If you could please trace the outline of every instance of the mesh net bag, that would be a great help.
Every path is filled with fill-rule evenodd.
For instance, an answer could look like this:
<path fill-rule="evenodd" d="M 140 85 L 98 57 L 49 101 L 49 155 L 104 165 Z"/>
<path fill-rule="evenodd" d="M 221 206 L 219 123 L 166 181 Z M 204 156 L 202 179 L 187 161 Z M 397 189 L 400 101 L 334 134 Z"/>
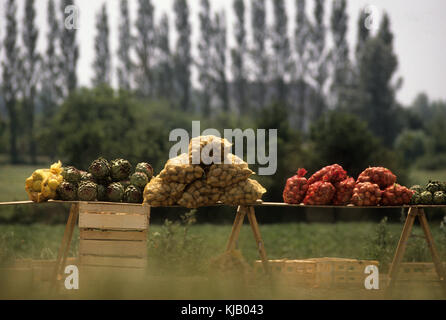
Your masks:
<path fill-rule="evenodd" d="M 347 174 L 345 170 L 341 166 L 337 164 L 333 164 L 325 167 L 314 173 L 308 180 L 309 185 L 310 185 L 318 181 L 327 181 L 333 184 L 334 184 L 343 180 L 347 178 Z"/>
<path fill-rule="evenodd" d="M 379 204 L 381 200 L 382 195 L 382 191 L 380 189 L 378 184 L 367 182 L 360 182 L 356 183 L 351 200 L 352 203 L 357 206 L 375 206 Z"/>
<path fill-rule="evenodd" d="M 362 172 L 358 177 L 357 182 L 370 182 L 379 186 L 381 190 L 383 190 L 388 187 L 392 185 L 396 182 L 396 177 L 389 169 L 382 167 L 369 167 Z"/>
<path fill-rule="evenodd" d="M 307 172 L 305 169 L 302 168 L 297 171 L 297 175 L 287 179 L 286 185 L 283 192 L 283 199 L 285 203 L 294 204 L 300 204 L 304 198 L 308 189 L 308 180 L 304 177 Z"/>
<path fill-rule="evenodd" d="M 188 155 L 184 153 L 178 156 L 167 161 L 163 170 L 160 172 L 159 177 L 164 180 L 170 182 L 174 182 L 184 184 L 188 184 L 202 177 L 204 172 L 200 165 L 196 165 L 190 164 Z"/>
<path fill-rule="evenodd" d="M 307 193 L 303 201 L 307 205 L 326 205 L 330 204 L 335 194 L 335 188 L 330 182 L 324 181 L 317 181 L 309 186 Z"/>
<path fill-rule="evenodd" d="M 202 164 L 209 165 L 214 162 L 214 156 L 221 161 L 223 161 L 225 156 L 231 152 L 232 144 L 226 139 L 222 138 L 211 135 L 203 136 L 196 137 L 191 139 L 189 145 L 189 157 L 190 163 L 197 164 Z M 214 152 L 219 152 L 219 155 L 216 154 L 214 155 Z"/>
<path fill-rule="evenodd" d="M 25 184 L 25 189 L 27 193 L 30 200 L 36 202 L 42 202 L 46 201 L 50 199 L 55 199 L 57 196 L 56 190 L 59 185 L 63 180 L 62 171 L 63 173 L 62 165 L 60 161 L 51 165 L 50 169 L 39 169 L 35 170 L 31 176 L 26 179 Z"/>
<path fill-rule="evenodd" d="M 412 190 L 408 189 L 408 188 L 395 183 L 395 184 L 388 187 L 383 191 L 382 195 L 381 204 L 384 205 L 396 206 L 409 204 L 412 197 L 415 192 Z"/>
<path fill-rule="evenodd" d="M 202 179 L 195 181 L 186 188 L 182 196 L 178 201 L 179 205 L 189 208 L 196 208 L 209 205 L 215 204 L 219 201 L 222 194 L 222 188 L 213 187 L 206 183 L 206 181 Z"/>
<path fill-rule="evenodd" d="M 349 203 L 351 199 L 355 185 L 355 180 L 351 177 L 349 177 L 341 182 L 335 183 L 334 187 L 335 187 L 336 191 L 335 195 L 333 199 L 333 204 L 336 205 L 345 205 Z"/>
<path fill-rule="evenodd" d="M 232 154 L 230 154 L 225 158 L 226 162 L 219 164 L 213 164 L 207 169 L 206 178 L 206 182 L 210 185 L 216 187 L 226 187 L 247 180 L 254 172 L 250 170 L 247 163 L 240 158 Z"/>
<path fill-rule="evenodd" d="M 144 202 L 150 205 L 155 207 L 162 206 L 170 206 L 175 204 L 181 197 L 186 185 L 181 183 L 165 181 L 160 176 L 156 176 L 145 186 L 143 195 L 144 197 Z"/>
<path fill-rule="evenodd" d="M 262 195 L 267 191 L 260 183 L 255 180 L 251 179 L 247 179 L 246 181 L 242 181 L 234 185 L 226 187 L 223 194 L 220 199 L 224 204 L 232 205 L 236 205 L 251 204 L 261 199 Z"/>

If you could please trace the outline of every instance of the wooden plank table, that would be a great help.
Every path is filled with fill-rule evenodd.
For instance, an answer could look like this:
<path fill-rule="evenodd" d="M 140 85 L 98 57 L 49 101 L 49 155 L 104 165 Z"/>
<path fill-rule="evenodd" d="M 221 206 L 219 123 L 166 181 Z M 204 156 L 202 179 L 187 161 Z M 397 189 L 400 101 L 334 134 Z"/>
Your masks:
<path fill-rule="evenodd" d="M 437 251 L 426 217 L 424 210 L 426 208 L 446 208 L 446 205 L 415 205 L 393 206 L 365 206 L 359 207 L 351 205 L 345 206 L 319 205 L 309 206 L 301 204 L 290 204 L 258 201 L 255 204 L 238 206 L 235 218 L 229 238 L 226 247 L 227 252 L 236 248 L 239 235 L 245 216 L 247 216 L 253 233 L 256 244 L 265 272 L 269 275 L 270 273 L 266 252 L 256 217 L 254 208 L 259 206 L 268 207 L 290 207 L 313 208 L 373 209 L 408 209 L 408 213 L 390 269 L 388 279 L 386 294 L 390 295 L 397 279 L 399 269 L 405 253 L 408 239 L 411 233 L 415 218 L 418 217 L 421 226 L 434 263 L 436 272 L 446 296 L 446 274 Z M 60 279 L 66 263 L 68 253 L 70 246 L 75 225 L 79 215 L 79 201 L 68 201 L 50 200 L 49 203 L 60 203 L 71 204 L 71 206 L 64 233 L 61 245 L 59 249 L 54 272 L 54 282 Z M 13 202 L 0 202 L 0 205 L 18 205 L 35 204 L 31 201 L 17 201 Z M 127 205 L 139 206 L 139 204 L 124 204 Z M 108 205 L 113 204 L 109 202 L 103 202 Z M 217 204 L 214 206 L 223 206 L 223 204 Z M 115 204 L 122 206 L 122 203 Z"/>

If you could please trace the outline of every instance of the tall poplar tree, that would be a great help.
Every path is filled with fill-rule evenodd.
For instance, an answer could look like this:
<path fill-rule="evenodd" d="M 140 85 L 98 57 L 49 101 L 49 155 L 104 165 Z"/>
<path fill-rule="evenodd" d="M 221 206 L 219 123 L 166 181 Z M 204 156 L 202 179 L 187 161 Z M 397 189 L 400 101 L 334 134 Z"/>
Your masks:
<path fill-rule="evenodd" d="M 60 37 L 60 42 L 62 57 L 60 66 L 61 72 L 64 78 L 63 84 L 64 86 L 64 94 L 68 94 L 77 88 L 77 64 L 79 56 L 79 48 L 76 42 L 77 29 L 79 21 L 79 13 L 75 4 L 74 0 L 61 0 L 62 24 L 62 29 Z"/>
<path fill-rule="evenodd" d="M 213 79 L 215 91 L 223 111 L 228 112 L 230 108 L 229 98 L 229 94 L 226 70 L 227 64 L 227 34 L 226 19 L 224 11 L 215 14 L 214 21 L 214 25 L 213 29 L 214 31 L 212 39 L 212 63 L 214 72 Z"/>
<path fill-rule="evenodd" d="M 291 65 L 290 53 L 290 46 L 288 34 L 288 19 L 284 0 L 273 0 L 274 23 L 273 26 L 271 36 L 273 51 L 272 72 L 274 84 L 274 98 L 277 102 L 286 103 L 287 101 L 287 88 L 286 77 L 289 73 Z"/>
<path fill-rule="evenodd" d="M 211 67 L 212 69 L 211 59 L 211 55 L 213 31 L 211 16 L 211 12 L 209 0 L 201 0 L 201 10 L 199 14 L 199 18 L 201 38 L 198 44 L 199 58 L 198 64 L 199 79 L 201 90 L 201 110 L 204 115 L 208 115 L 211 109 L 212 90 L 211 86 L 212 80 Z"/>
<path fill-rule="evenodd" d="M 349 54 L 349 48 L 346 36 L 347 35 L 348 21 L 348 17 L 346 11 L 346 0 L 335 0 L 332 3 L 331 19 L 330 17 L 332 35 L 334 44 L 331 53 L 331 58 L 333 73 L 332 83 L 330 89 L 332 96 L 334 106 L 338 107 L 340 102 L 342 103 L 346 98 L 346 91 L 347 91 L 351 81 Z"/>
<path fill-rule="evenodd" d="M 118 66 L 117 70 L 118 80 L 118 84 L 120 89 L 128 90 L 132 90 L 133 63 L 131 57 L 131 51 L 133 47 L 133 40 L 131 32 L 131 24 L 130 20 L 128 4 L 128 0 L 120 0 L 120 13 L 119 36 L 119 45 L 117 54 L 118 60 Z"/>
<path fill-rule="evenodd" d="M 244 0 L 234 0 L 233 7 L 236 18 L 236 22 L 234 27 L 235 33 L 236 47 L 231 50 L 233 83 L 234 87 L 234 95 L 238 110 L 242 115 L 248 111 L 249 111 L 247 87 L 246 74 L 245 59 L 247 48 L 245 21 L 245 4 Z"/>
<path fill-rule="evenodd" d="M 311 24 L 306 13 L 306 0 L 296 0 L 296 19 L 294 37 L 296 60 L 295 76 L 297 83 L 297 126 L 298 130 L 303 131 L 307 113 L 307 103 L 306 99 L 307 95 L 307 87 L 308 67 L 310 59 L 309 52 L 309 45 L 311 34 Z"/>
<path fill-rule="evenodd" d="M 175 20 L 176 31 L 178 36 L 176 43 L 175 54 L 175 89 L 178 99 L 177 97 L 179 107 L 183 110 L 189 110 L 191 106 L 190 100 L 191 86 L 191 65 L 192 61 L 191 52 L 191 43 L 190 39 L 191 31 L 191 26 L 189 20 L 189 8 L 186 0 L 175 0 L 174 4 Z"/>
<path fill-rule="evenodd" d="M 326 27 L 324 21 L 324 10 L 325 0 L 315 0 L 314 12 L 314 21 L 312 29 L 311 38 L 310 54 L 311 54 L 312 77 L 316 88 L 313 110 L 313 120 L 317 120 L 322 115 L 326 108 L 326 104 L 324 91 L 324 87 L 328 77 L 326 45 Z"/>
<path fill-rule="evenodd" d="M 40 62 L 41 58 L 36 49 L 38 37 L 38 30 L 35 24 L 36 12 L 34 5 L 34 0 L 25 0 L 25 10 L 22 33 L 22 39 L 24 46 L 24 50 L 22 66 L 23 70 L 23 82 L 21 86 L 23 93 L 23 99 L 24 115 L 26 119 L 25 126 L 29 154 L 32 164 L 37 163 L 36 145 L 34 133 L 35 115 L 35 110 L 36 94 L 39 74 Z"/>
<path fill-rule="evenodd" d="M 252 62 L 253 77 L 256 89 L 252 97 L 256 103 L 258 107 L 263 108 L 266 102 L 266 88 L 268 80 L 268 75 L 269 61 L 266 49 L 267 36 L 266 13 L 266 5 L 265 0 L 251 0 L 251 25 L 253 41 L 250 57 Z"/>
<path fill-rule="evenodd" d="M 173 66 L 172 55 L 170 47 L 170 32 L 169 19 L 167 14 L 163 14 L 157 29 L 157 75 L 156 79 L 157 89 L 157 93 L 158 97 L 166 99 L 170 101 L 173 88 Z"/>
<path fill-rule="evenodd" d="M 96 18 L 96 27 L 97 33 L 95 39 L 95 58 L 93 63 L 93 67 L 95 74 L 93 79 L 93 83 L 95 86 L 106 85 L 110 85 L 111 79 L 111 58 L 109 46 L 109 34 L 108 17 L 105 2 L 101 8 Z"/>
<path fill-rule="evenodd" d="M 11 163 L 16 164 L 19 162 L 19 156 L 17 147 L 18 129 L 18 117 L 17 102 L 20 85 L 19 80 L 21 75 L 17 73 L 20 69 L 20 63 L 19 58 L 20 52 L 17 43 L 17 25 L 16 16 L 17 6 L 15 0 L 8 0 L 6 4 L 5 16 L 6 24 L 6 31 L 3 43 L 4 55 L 4 60 L 2 63 L 2 76 L 3 80 L 2 93 L 9 119 L 9 150 Z"/>

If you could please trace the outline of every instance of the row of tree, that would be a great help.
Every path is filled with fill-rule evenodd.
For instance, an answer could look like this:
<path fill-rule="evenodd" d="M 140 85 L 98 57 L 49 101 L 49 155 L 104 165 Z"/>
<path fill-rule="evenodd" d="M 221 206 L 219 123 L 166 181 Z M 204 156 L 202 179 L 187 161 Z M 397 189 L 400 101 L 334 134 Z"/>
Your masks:
<path fill-rule="evenodd" d="M 246 0 L 233 0 L 233 9 L 236 19 L 234 30 L 235 46 L 229 50 L 227 46 L 227 32 L 225 11 L 213 12 L 209 0 L 202 0 L 199 16 L 200 34 L 197 57 L 191 57 L 191 31 L 189 6 L 186 0 L 174 0 L 175 26 L 177 37 L 174 49 L 170 47 L 170 29 L 168 17 L 165 13 L 157 24 L 154 18 L 154 7 L 151 0 L 138 0 L 138 15 L 135 22 L 136 34 L 131 33 L 133 23 L 129 15 L 128 0 L 120 0 L 120 11 L 118 61 L 116 69 L 120 89 L 133 91 L 141 98 L 167 99 L 176 110 L 195 111 L 194 104 L 206 117 L 213 110 L 236 111 L 243 115 L 260 109 L 276 101 L 286 106 L 291 124 L 301 131 L 308 131 L 309 123 L 318 119 L 330 107 L 356 113 L 367 121 L 372 131 L 390 145 L 399 131 L 394 120 L 398 107 L 395 101 L 396 84 L 392 80 L 397 67 L 397 60 L 392 47 L 393 38 L 388 17 L 384 15 L 378 32 L 373 36 L 365 26 L 366 14 L 361 12 L 358 22 L 358 38 L 355 53 L 355 60 L 351 61 L 346 37 L 348 21 L 346 10 L 346 0 L 331 1 L 330 26 L 325 25 L 327 5 L 324 0 L 314 0 L 314 9 L 311 16 L 307 15 L 306 0 L 296 0 L 295 26 L 293 36 L 288 36 L 288 16 L 284 0 L 272 0 L 273 24 L 267 25 L 266 0 L 255 0 L 251 2 L 250 20 L 253 40 L 248 42 Z M 17 139 L 19 123 L 24 122 L 31 162 L 35 163 L 37 154 L 34 133 L 36 108 L 41 105 L 44 114 L 51 115 L 65 98 L 78 87 L 76 71 L 79 52 L 75 28 L 69 28 L 66 23 L 71 13 L 67 8 L 74 4 L 74 0 L 61 0 L 57 9 L 54 0 L 48 0 L 47 15 L 49 30 L 46 36 L 46 52 L 37 52 L 36 45 L 39 34 L 35 21 L 35 0 L 26 0 L 23 25 L 21 29 L 22 45 L 19 45 L 16 15 L 17 7 L 16 0 L 7 0 L 5 13 L 6 31 L 2 44 L 3 58 L 2 96 L 9 116 L 9 131 L 11 162 L 18 163 Z M 109 40 L 109 21 L 105 2 L 97 16 L 95 42 L 94 77 L 92 81 L 95 86 L 110 85 L 113 73 Z M 194 89 L 191 83 L 191 67 L 198 69 L 200 88 Z M 331 34 L 334 46 L 327 47 L 327 38 Z"/>

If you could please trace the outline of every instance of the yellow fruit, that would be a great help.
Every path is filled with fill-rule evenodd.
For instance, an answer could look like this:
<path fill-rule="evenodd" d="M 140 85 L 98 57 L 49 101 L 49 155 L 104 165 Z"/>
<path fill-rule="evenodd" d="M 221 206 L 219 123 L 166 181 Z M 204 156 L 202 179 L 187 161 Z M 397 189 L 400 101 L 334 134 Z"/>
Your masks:
<path fill-rule="evenodd" d="M 49 169 L 37 169 L 39 170 L 35 170 L 32 175 L 33 180 L 44 180 L 44 179 L 49 171 Z"/>
<path fill-rule="evenodd" d="M 42 192 L 41 193 L 43 197 L 47 198 L 51 195 L 52 191 L 48 185 L 46 185 L 42 188 Z"/>
<path fill-rule="evenodd" d="M 48 181 L 48 186 L 51 188 L 49 189 L 56 190 L 59 184 L 60 183 L 56 180 L 58 179 L 50 178 Z"/>
<path fill-rule="evenodd" d="M 40 180 L 34 180 L 33 183 L 32 187 L 33 191 L 38 192 L 42 191 L 41 190 L 42 181 Z"/>
<path fill-rule="evenodd" d="M 32 188 L 33 184 L 33 180 L 32 176 L 31 176 L 27 178 L 25 182 L 25 186 L 28 188 Z"/>

